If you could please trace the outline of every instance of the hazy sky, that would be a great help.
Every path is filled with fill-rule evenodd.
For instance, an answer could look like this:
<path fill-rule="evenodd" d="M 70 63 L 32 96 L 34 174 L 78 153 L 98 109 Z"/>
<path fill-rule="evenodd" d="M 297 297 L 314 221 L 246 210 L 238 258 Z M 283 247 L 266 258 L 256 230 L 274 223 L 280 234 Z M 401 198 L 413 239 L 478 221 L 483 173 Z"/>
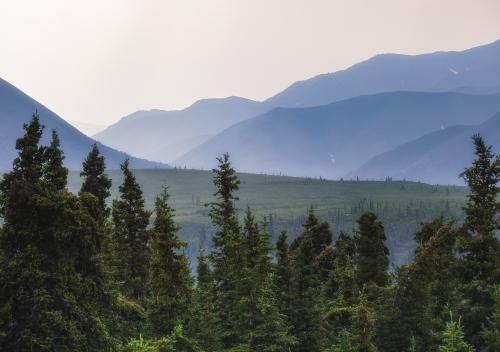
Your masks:
<path fill-rule="evenodd" d="M 255 99 L 263 99 L 282 90 L 294 81 L 344 68 L 378 53 L 393 52 L 412 54 L 441 50 L 461 50 L 500 39 L 500 0 L 353 0 L 337 1 L 303 0 L 241 0 L 171 0 L 81 0 L 0 0 L 0 77 L 7 80 L 66 119 L 103 124 L 109 124 L 138 109 L 161 108 L 165 109 L 182 108 L 201 98 L 237 95 Z"/>

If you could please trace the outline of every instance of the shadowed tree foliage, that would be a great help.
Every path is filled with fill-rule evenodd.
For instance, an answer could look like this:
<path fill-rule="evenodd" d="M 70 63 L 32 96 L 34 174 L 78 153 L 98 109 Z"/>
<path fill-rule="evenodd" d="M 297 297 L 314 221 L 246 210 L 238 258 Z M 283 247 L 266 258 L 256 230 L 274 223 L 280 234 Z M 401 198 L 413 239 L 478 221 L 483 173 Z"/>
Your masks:
<path fill-rule="evenodd" d="M 39 146 L 43 128 L 36 113 L 30 123 L 24 126 L 25 134 L 15 142 L 19 155 L 14 161 L 12 171 L 6 174 L 0 184 L 1 197 L 0 212 L 4 221 L 0 236 L 0 328 L 0 344 L 2 350 L 15 351 L 99 351 L 111 349 L 112 345 L 99 308 L 103 293 L 99 275 L 99 267 L 92 249 L 92 234 L 96 224 L 78 198 L 65 190 L 67 171 L 62 164 L 64 157 L 60 149 L 57 134 L 53 132 L 50 146 Z"/>
<path fill-rule="evenodd" d="M 113 202 L 112 214 L 114 227 L 113 236 L 116 254 L 120 269 L 118 274 L 118 278 L 122 283 L 123 291 L 125 295 L 135 300 L 140 300 L 145 298 L 148 293 L 149 269 L 150 247 L 150 233 L 147 229 L 151 213 L 145 209 L 143 194 L 141 189 L 135 177 L 129 167 L 128 159 L 121 166 L 124 178 L 123 182 L 119 187 L 120 199 Z"/>
<path fill-rule="evenodd" d="M 110 195 L 110 189 L 112 185 L 111 179 L 105 174 L 105 164 L 104 157 L 100 153 L 96 143 L 94 143 L 91 150 L 87 156 L 83 163 L 82 171 L 79 175 L 84 178 L 80 190 L 80 194 L 85 193 L 89 193 L 93 195 L 97 198 L 98 209 L 100 218 L 104 219 L 109 216 L 109 210 L 106 204 L 106 200 Z"/>
<path fill-rule="evenodd" d="M 174 211 L 168 203 L 169 195 L 166 188 L 156 199 L 155 204 L 155 218 L 152 232 L 151 275 L 151 289 L 152 299 L 149 316 L 153 334 L 157 337 L 166 336 L 172 333 L 175 326 L 184 324 L 189 315 L 192 296 L 192 285 L 187 258 L 181 251 L 186 247 L 186 243 L 180 240 L 177 235 L 178 228 L 174 221 Z"/>
<path fill-rule="evenodd" d="M 210 256 L 213 272 L 216 311 L 218 315 L 218 322 L 221 328 L 223 348 L 229 349 L 246 343 L 248 336 L 242 336 L 242 332 L 238 330 L 241 310 L 241 298 L 239 289 L 243 275 L 245 257 L 242 252 L 243 246 L 243 238 L 241 234 L 235 204 L 236 198 L 235 193 L 239 187 L 240 182 L 229 160 L 229 156 L 226 152 L 222 157 L 217 159 L 219 163 L 217 168 L 213 170 L 214 176 L 213 182 L 216 188 L 215 196 L 217 201 L 209 204 L 210 208 L 209 216 L 216 227 L 216 231 L 213 237 L 213 250 Z"/>
<path fill-rule="evenodd" d="M 358 287 L 362 288 L 365 285 L 371 283 L 381 287 L 386 286 L 389 282 L 388 270 L 389 264 L 389 251 L 385 245 L 386 238 L 384 229 L 382 223 L 378 220 L 376 215 L 372 213 L 365 213 L 357 221 L 359 228 L 355 236 L 355 241 L 357 253 L 356 274 L 355 272 Z"/>
<path fill-rule="evenodd" d="M 465 169 L 461 175 L 467 183 L 470 189 L 467 203 L 464 209 L 466 216 L 460 246 L 460 250 L 462 255 L 461 276 L 463 284 L 463 289 L 467 302 L 462 308 L 461 312 L 464 322 L 466 336 L 476 348 L 481 349 L 483 345 L 480 333 L 487 317 L 491 316 L 494 306 L 494 286 L 500 283 L 500 251 L 499 242 L 495 235 L 495 230 L 499 228 L 498 212 L 500 208 L 498 197 L 499 190 L 497 185 L 500 178 L 500 158 L 492 153 L 492 147 L 487 145 L 480 135 L 473 136 L 476 157 L 471 167 Z"/>

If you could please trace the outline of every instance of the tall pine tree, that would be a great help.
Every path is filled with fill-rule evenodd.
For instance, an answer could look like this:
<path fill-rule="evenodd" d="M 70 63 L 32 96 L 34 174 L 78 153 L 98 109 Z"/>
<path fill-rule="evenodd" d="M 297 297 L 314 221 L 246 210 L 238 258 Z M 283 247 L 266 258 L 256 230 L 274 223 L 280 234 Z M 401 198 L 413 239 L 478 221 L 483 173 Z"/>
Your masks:
<path fill-rule="evenodd" d="M 495 230 L 499 228 L 498 212 L 500 208 L 498 182 L 500 178 L 500 159 L 498 155 L 493 155 L 491 146 L 487 146 L 480 135 L 473 136 L 476 158 L 471 167 L 465 169 L 461 175 L 465 180 L 470 189 L 468 200 L 464 209 L 466 217 L 463 229 L 463 234 L 460 248 L 462 257 L 461 274 L 464 292 L 468 303 L 462 309 L 462 315 L 466 329 L 466 336 L 479 350 L 483 344 L 480 333 L 487 318 L 493 313 L 494 299 L 493 295 L 495 286 L 500 283 L 500 247 L 499 242 L 495 235 Z"/>
<path fill-rule="evenodd" d="M 148 293 L 150 248 L 150 233 L 147 229 L 151 213 L 145 209 L 143 194 L 141 189 L 134 175 L 130 169 L 128 160 L 125 160 L 121 167 L 124 177 L 123 182 L 119 187 L 120 199 L 113 202 L 112 215 L 114 225 L 113 238 L 116 248 L 116 255 L 120 264 L 120 271 L 117 278 L 123 282 L 123 291 L 127 297 L 137 300 L 144 299 Z"/>
<path fill-rule="evenodd" d="M 216 231 L 213 237 L 213 250 L 209 257 L 212 265 L 215 294 L 215 301 L 218 318 L 222 333 L 222 340 L 223 348 L 230 349 L 246 343 L 248 337 L 238 330 L 241 308 L 240 286 L 243 274 L 245 257 L 242 253 L 243 247 L 243 238 L 241 234 L 235 203 L 237 199 L 235 193 L 238 189 L 240 182 L 229 159 L 228 153 L 217 159 L 219 164 L 217 168 L 213 170 L 214 176 L 213 182 L 216 188 L 215 196 L 218 200 L 209 204 L 210 208 L 209 216 L 216 227 Z"/>
<path fill-rule="evenodd" d="M 152 231 L 151 276 L 151 289 L 152 299 L 149 316 L 153 334 L 157 337 L 170 335 L 176 326 L 185 324 L 190 312 L 190 308 L 192 301 L 192 282 L 189 270 L 188 260 L 181 251 L 186 247 L 186 243 L 180 240 L 177 235 L 178 228 L 174 221 L 174 211 L 168 203 L 169 195 L 166 188 L 155 200 L 155 216 L 154 227 Z"/>

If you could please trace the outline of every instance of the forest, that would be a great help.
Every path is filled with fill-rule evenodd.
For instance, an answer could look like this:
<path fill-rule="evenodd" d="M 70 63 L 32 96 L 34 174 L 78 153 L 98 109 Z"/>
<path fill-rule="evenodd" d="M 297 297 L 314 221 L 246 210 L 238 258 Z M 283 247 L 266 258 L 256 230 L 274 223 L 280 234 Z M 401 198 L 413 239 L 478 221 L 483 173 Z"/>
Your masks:
<path fill-rule="evenodd" d="M 249 207 L 241 218 L 235 205 L 241 183 L 228 154 L 221 155 L 213 172 L 213 181 L 216 191 L 211 200 L 203 205 L 214 232 L 207 250 L 198 251 L 194 275 L 191 269 L 186 241 L 181 240 L 167 184 L 154 199 L 153 212 L 146 207 L 144 193 L 126 159 L 121 166 L 122 178 L 118 189 L 119 197 L 108 204 L 112 183 L 97 145 L 93 146 L 82 165 L 80 189 L 74 193 L 68 189 L 68 169 L 64 167 L 64 153 L 57 133 L 53 130 L 49 145 L 41 145 L 44 129 L 35 113 L 15 145 L 18 155 L 0 181 L 0 351 L 254 352 L 484 352 L 500 351 L 500 249 L 497 233 L 500 228 L 498 186 L 500 175 L 500 158 L 480 135 L 474 135 L 475 161 L 460 174 L 469 187 L 462 220 L 452 217 L 456 210 L 422 223 L 412 236 L 417 245 L 410 260 L 395 265 L 390 252 L 386 230 L 377 212 L 386 208 L 386 203 L 362 204 L 348 212 L 357 216 L 355 232 L 344 229 L 337 236 L 328 222 L 321 221 L 312 205 L 303 217 L 297 235 L 292 236 L 269 217 L 258 215 Z M 330 212 L 329 216 L 342 223 L 340 213 Z M 422 219 L 411 212 L 405 212 L 414 219 Z"/>

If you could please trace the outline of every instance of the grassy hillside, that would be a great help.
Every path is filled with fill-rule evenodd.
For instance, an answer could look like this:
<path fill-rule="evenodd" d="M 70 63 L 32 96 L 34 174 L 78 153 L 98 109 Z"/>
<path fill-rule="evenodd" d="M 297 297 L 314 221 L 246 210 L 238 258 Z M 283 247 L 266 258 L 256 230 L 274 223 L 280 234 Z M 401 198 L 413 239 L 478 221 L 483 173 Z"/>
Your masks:
<path fill-rule="evenodd" d="M 341 231 L 351 232 L 355 226 L 355 221 L 363 211 L 371 210 L 378 214 L 384 222 L 388 236 L 388 244 L 391 249 L 393 262 L 400 263 L 408 260 L 408 254 L 413 245 L 412 237 L 420 222 L 441 215 L 462 218 L 461 208 L 467 192 L 466 187 L 450 186 L 435 186 L 419 183 L 400 181 L 329 181 L 314 179 L 248 174 L 240 174 L 241 182 L 238 206 L 242 213 L 248 204 L 261 218 L 265 216 L 271 221 L 270 230 L 274 237 L 283 229 L 289 230 L 292 238 L 299 233 L 308 207 L 313 205 L 321 219 L 328 221 L 332 226 L 335 236 Z M 190 243 L 188 253 L 193 262 L 200 247 L 206 248 L 210 247 L 210 237 L 213 230 L 209 225 L 208 209 L 203 205 L 213 200 L 212 172 L 204 171 L 171 169 L 173 170 L 136 170 L 136 175 L 143 189 L 148 207 L 152 207 L 155 195 L 164 185 L 168 186 L 172 195 L 172 205 L 177 209 L 177 221 L 182 227 L 181 236 Z M 121 173 L 111 170 L 110 175 L 113 181 L 112 200 L 118 196 L 117 188 L 121 181 Z M 77 173 L 71 172 L 69 181 L 71 191 L 78 191 L 80 179 Z"/>

